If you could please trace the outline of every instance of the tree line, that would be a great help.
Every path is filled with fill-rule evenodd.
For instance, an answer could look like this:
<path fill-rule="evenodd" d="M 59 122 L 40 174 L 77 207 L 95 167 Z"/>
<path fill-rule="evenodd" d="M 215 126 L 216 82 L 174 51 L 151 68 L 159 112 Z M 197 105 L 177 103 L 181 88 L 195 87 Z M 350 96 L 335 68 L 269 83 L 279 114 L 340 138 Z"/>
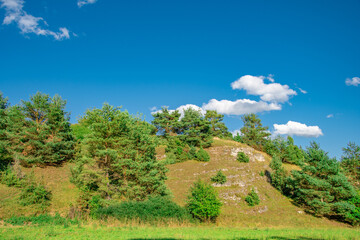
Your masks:
<path fill-rule="evenodd" d="M 21 167 L 41 166 L 57 166 L 72 160 L 71 181 L 82 191 L 75 211 L 90 212 L 102 206 L 103 200 L 128 201 L 143 201 L 152 197 L 169 196 L 169 191 L 165 185 L 167 165 L 192 159 L 200 161 L 210 161 L 210 156 L 205 149 L 211 146 L 213 137 L 236 140 L 272 156 L 271 171 L 267 174 L 272 185 L 307 211 L 315 215 L 324 216 L 357 225 L 360 220 L 360 199 L 359 195 L 360 181 L 360 147 L 351 142 L 345 149 L 341 161 L 331 158 L 314 142 L 305 150 L 295 145 L 291 136 L 286 139 L 280 137 L 272 138 L 267 127 L 263 126 L 258 116 L 254 114 L 242 115 L 243 126 L 234 138 L 223 121 L 224 116 L 214 111 L 208 111 L 204 114 L 190 107 L 181 113 L 176 110 L 172 111 L 165 107 L 153 114 L 153 119 L 151 123 L 146 122 L 139 116 L 132 115 L 118 107 L 105 104 L 100 108 L 89 109 L 80 118 L 77 124 L 70 124 L 70 117 L 66 109 L 66 101 L 57 95 L 52 96 L 38 92 L 27 100 L 11 107 L 7 98 L 0 94 L 0 166 L 2 183 L 21 188 L 26 202 L 45 202 L 52 197 L 44 186 L 22 172 Z M 205 190 L 213 196 L 214 191 L 200 182 L 193 187 L 193 197 L 202 196 Z M 157 160 L 155 148 L 160 145 L 165 146 L 166 156 L 165 162 Z M 301 170 L 285 171 L 284 164 L 297 164 Z M 26 197 L 28 192 L 38 192 L 36 200 L 32 200 Z M 217 207 L 221 206 L 218 198 L 209 196 Z M 202 217 L 204 219 L 216 219 L 216 215 Z M 194 203 L 194 199 L 189 199 L 189 203 Z"/>

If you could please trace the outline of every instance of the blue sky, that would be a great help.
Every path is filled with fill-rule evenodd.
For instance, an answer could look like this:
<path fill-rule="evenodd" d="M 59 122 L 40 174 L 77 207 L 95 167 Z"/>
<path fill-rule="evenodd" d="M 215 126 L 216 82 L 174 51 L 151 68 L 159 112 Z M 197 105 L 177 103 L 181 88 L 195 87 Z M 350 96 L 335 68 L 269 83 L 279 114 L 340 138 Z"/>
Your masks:
<path fill-rule="evenodd" d="M 360 78 L 360 20 L 359 15 L 360 1 L 164 1 L 98 1 L 0 0 L 0 90 L 15 104 L 39 91 L 53 95 L 57 93 L 68 100 L 67 110 L 71 112 L 73 123 L 87 108 L 100 107 L 104 101 L 114 105 L 121 105 L 131 113 L 142 113 L 151 121 L 151 112 L 164 106 L 174 109 L 187 104 L 193 104 L 202 108 L 215 109 L 226 114 L 225 122 L 232 132 L 242 126 L 240 113 L 255 111 L 272 132 L 294 134 L 295 143 L 305 147 L 314 139 L 332 156 L 341 157 L 342 149 L 350 140 L 360 145 Z"/>

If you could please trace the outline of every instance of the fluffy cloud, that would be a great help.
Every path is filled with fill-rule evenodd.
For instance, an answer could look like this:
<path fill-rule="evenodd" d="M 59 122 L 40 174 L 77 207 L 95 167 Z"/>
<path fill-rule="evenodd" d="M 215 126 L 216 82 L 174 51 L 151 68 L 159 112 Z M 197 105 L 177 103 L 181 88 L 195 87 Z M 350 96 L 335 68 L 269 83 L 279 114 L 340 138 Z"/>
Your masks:
<path fill-rule="evenodd" d="M 286 124 L 275 124 L 273 125 L 275 130 L 273 135 L 292 135 L 304 137 L 318 137 L 323 135 L 322 130 L 317 126 L 308 126 L 304 124 L 297 122 L 292 121 L 288 121 L 288 123 Z"/>
<path fill-rule="evenodd" d="M 358 77 L 352 77 L 354 78 L 349 79 L 351 78 L 347 78 L 345 82 L 347 86 L 355 86 L 357 87 L 360 83 L 360 78 Z"/>
<path fill-rule="evenodd" d="M 15 22 L 23 34 L 33 33 L 37 35 L 48 36 L 52 36 L 55 40 L 70 39 L 69 30 L 66 28 L 59 28 L 59 32 L 54 32 L 41 26 L 47 26 L 46 22 L 43 18 L 30 15 L 25 11 L 23 10 L 24 4 L 24 0 L 0 0 L 1 8 L 5 8 L 5 17 L 2 24 L 8 25 Z"/>
<path fill-rule="evenodd" d="M 180 115 L 181 113 L 180 120 L 184 115 L 184 111 L 190 108 L 194 109 L 194 110 L 198 111 L 203 115 L 207 114 L 206 113 L 206 110 L 196 105 L 192 104 L 185 104 L 187 105 L 182 105 L 175 109 L 179 111 Z M 153 107 L 152 110 L 151 114 L 154 114 L 158 112 L 160 112 L 163 110 L 156 110 L 156 107 Z M 173 110 L 169 109 L 170 114 L 176 110 Z M 168 106 L 163 106 L 166 107 Z"/>
<path fill-rule="evenodd" d="M 219 101 L 215 99 L 211 99 L 207 104 L 204 104 L 202 108 L 205 110 L 216 110 L 218 113 L 230 115 L 239 115 L 251 113 L 256 113 L 266 111 L 277 110 L 281 110 L 281 105 L 280 105 L 276 103 L 267 103 L 263 101 L 259 101 L 259 102 L 247 99 L 241 99 L 234 101 L 225 100 L 221 100 Z"/>
<path fill-rule="evenodd" d="M 78 7 L 81 7 L 88 4 L 93 4 L 98 0 L 78 0 L 77 3 Z"/>
<path fill-rule="evenodd" d="M 187 105 L 183 105 L 177 108 L 176 110 L 178 110 L 181 115 L 182 118 L 184 114 L 184 111 L 190 108 L 194 109 L 194 110 L 198 111 L 203 115 L 205 115 L 206 112 L 207 111 L 202 108 L 198 106 L 191 104 L 185 104 Z"/>
<path fill-rule="evenodd" d="M 236 81 L 231 84 L 232 89 L 246 90 L 247 94 L 260 96 L 261 100 L 265 101 L 278 102 L 284 102 L 288 101 L 289 97 L 293 95 L 298 95 L 294 90 L 290 89 L 288 85 L 282 85 L 278 83 L 273 83 L 273 82 L 274 80 L 271 75 L 267 79 L 272 82 L 268 84 L 264 83 L 264 79 L 267 77 L 261 76 L 257 76 L 245 75 Z"/>

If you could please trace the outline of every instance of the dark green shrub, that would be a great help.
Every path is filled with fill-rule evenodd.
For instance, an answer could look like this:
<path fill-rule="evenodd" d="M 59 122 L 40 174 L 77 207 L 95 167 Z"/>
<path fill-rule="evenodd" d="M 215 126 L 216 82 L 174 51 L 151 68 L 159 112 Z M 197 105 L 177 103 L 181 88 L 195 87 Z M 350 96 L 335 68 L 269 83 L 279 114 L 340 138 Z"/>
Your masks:
<path fill-rule="evenodd" d="M 166 197 L 152 197 L 147 200 L 143 201 L 128 201 L 117 204 L 111 205 L 107 207 L 102 207 L 97 210 L 94 216 L 98 218 L 105 218 L 109 216 L 115 217 L 120 220 L 138 220 L 142 222 L 148 222 L 167 221 L 170 219 L 176 220 L 180 222 L 187 221 L 191 220 L 191 217 L 185 208 L 179 206 L 170 199 Z"/>
<path fill-rule="evenodd" d="M 20 204 L 26 206 L 34 204 L 38 204 L 44 207 L 48 206 L 52 195 L 51 192 L 46 189 L 43 185 L 34 183 L 33 181 L 26 186 L 22 189 L 20 196 Z"/>
<path fill-rule="evenodd" d="M 259 204 L 260 203 L 260 199 L 258 195 L 257 194 L 253 188 L 250 193 L 246 196 L 245 200 L 249 206 L 254 206 Z"/>
<path fill-rule="evenodd" d="M 219 170 L 216 175 L 211 178 L 211 181 L 217 183 L 222 184 L 226 183 L 227 179 L 226 177 L 221 170 Z"/>
<path fill-rule="evenodd" d="M 249 157 L 243 152 L 238 152 L 237 157 L 237 161 L 245 163 L 248 163 L 249 161 Z"/>
<path fill-rule="evenodd" d="M 204 162 L 206 162 L 210 161 L 210 155 L 202 148 L 200 148 L 196 154 L 196 160 Z"/>
<path fill-rule="evenodd" d="M 188 197 L 187 205 L 185 205 L 194 218 L 198 219 L 203 222 L 208 221 L 215 221 L 219 215 L 222 204 L 213 186 L 207 183 L 203 182 L 199 180 L 199 181 L 195 182 L 193 186 L 190 189 L 190 194 Z"/>
<path fill-rule="evenodd" d="M 190 146 L 190 149 L 188 153 L 189 157 L 189 159 L 193 159 L 196 158 L 196 148 L 192 146 L 191 148 Z"/>
<path fill-rule="evenodd" d="M 272 170 L 270 177 L 271 177 L 271 184 L 277 189 L 283 193 L 284 193 L 287 191 L 285 190 L 287 178 L 285 170 L 279 157 L 278 158 L 277 156 L 273 158 L 270 164 L 270 167 Z"/>

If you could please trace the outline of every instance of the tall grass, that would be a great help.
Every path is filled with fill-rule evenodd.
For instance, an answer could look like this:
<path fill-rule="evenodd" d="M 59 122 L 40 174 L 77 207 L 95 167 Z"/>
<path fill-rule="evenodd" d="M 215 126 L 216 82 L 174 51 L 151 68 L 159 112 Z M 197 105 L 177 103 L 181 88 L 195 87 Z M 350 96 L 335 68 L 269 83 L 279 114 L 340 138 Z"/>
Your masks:
<path fill-rule="evenodd" d="M 78 220 L 74 219 L 70 219 L 62 217 L 58 214 L 57 213 L 54 217 L 48 214 L 39 214 L 41 215 L 33 216 L 17 216 L 6 219 L 4 219 L 4 222 L 15 226 L 30 225 L 28 224 L 41 226 L 50 225 L 63 225 L 78 224 Z"/>

